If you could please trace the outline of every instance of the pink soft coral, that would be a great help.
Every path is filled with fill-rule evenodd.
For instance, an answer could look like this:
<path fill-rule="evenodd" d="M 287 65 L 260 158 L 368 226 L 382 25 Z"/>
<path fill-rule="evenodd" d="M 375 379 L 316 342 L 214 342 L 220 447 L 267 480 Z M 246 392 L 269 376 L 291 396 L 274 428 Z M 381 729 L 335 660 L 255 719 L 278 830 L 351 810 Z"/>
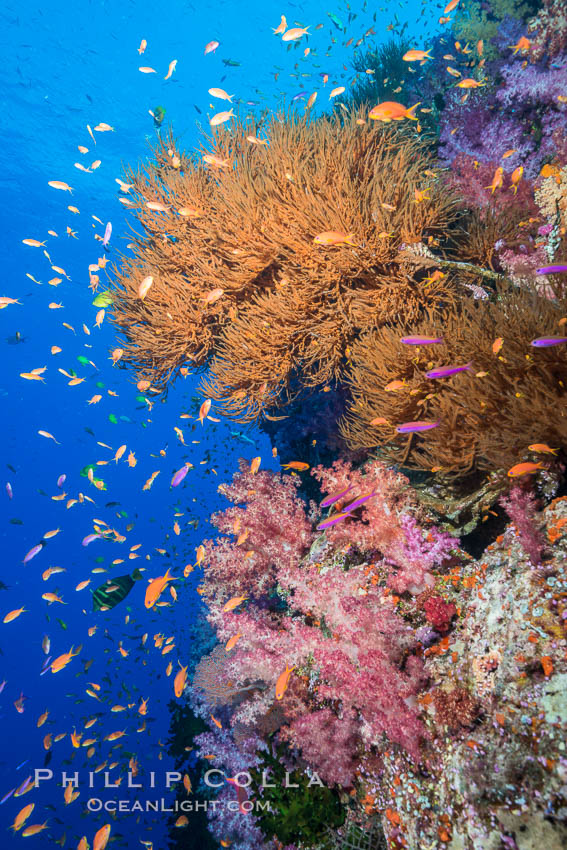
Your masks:
<path fill-rule="evenodd" d="M 242 594 L 259 596 L 273 588 L 276 564 L 285 565 L 297 562 L 309 547 L 313 538 L 311 526 L 306 516 L 303 501 L 296 495 L 297 482 L 290 476 L 280 476 L 266 470 L 253 475 L 245 462 L 241 461 L 240 472 L 235 475 L 232 484 L 222 484 L 218 490 L 236 505 L 214 515 L 211 521 L 224 534 L 233 538 L 221 537 L 214 542 L 205 540 L 205 570 L 204 597 L 209 598 L 213 595 L 224 600 Z"/>
<path fill-rule="evenodd" d="M 392 471 L 382 464 L 375 462 L 366 470 L 353 470 L 349 463 L 336 461 L 331 469 L 317 468 L 312 473 L 320 480 L 323 491 L 330 494 L 339 493 L 349 486 L 354 487 L 342 503 L 348 502 L 365 493 L 372 492 L 376 494 L 349 517 L 326 530 L 326 537 L 334 548 L 344 544 L 355 547 L 360 551 L 375 558 L 382 558 L 390 568 L 389 586 L 399 593 L 409 590 L 416 595 L 432 582 L 430 573 L 434 566 L 440 566 L 457 543 L 454 539 L 432 527 L 424 531 L 411 511 L 418 510 L 410 495 L 409 482 L 405 477 Z M 338 510 L 336 503 L 332 510 Z"/>

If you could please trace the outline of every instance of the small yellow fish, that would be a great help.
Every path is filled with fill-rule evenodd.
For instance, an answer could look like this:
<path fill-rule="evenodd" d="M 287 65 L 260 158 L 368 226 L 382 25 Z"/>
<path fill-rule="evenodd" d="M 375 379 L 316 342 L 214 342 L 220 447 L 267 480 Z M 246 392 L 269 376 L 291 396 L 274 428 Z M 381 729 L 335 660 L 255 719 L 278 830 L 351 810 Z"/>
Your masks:
<path fill-rule="evenodd" d="M 66 182 L 60 181 L 48 181 L 48 185 L 54 188 L 59 190 L 73 192 L 73 188 L 69 186 Z"/>

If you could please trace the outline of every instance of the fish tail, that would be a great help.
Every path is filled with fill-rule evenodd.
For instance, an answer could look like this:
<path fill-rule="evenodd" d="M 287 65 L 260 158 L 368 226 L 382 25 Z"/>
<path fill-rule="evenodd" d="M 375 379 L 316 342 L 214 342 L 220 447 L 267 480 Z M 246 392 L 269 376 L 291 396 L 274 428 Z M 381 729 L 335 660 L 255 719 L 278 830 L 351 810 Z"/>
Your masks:
<path fill-rule="evenodd" d="M 417 103 L 408 109 L 407 109 L 405 114 L 407 118 L 413 120 L 417 121 L 418 120 L 416 116 L 414 114 L 415 109 L 421 104 L 421 102 L 417 102 Z"/>

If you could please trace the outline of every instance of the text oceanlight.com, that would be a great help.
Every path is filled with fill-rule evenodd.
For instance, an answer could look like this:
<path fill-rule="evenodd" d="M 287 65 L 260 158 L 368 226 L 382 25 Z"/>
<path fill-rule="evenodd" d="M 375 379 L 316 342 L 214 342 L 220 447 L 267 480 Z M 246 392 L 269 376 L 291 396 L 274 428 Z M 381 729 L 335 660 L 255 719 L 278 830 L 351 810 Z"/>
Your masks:
<path fill-rule="evenodd" d="M 239 812 L 247 814 L 252 811 L 273 811 L 268 801 L 256 800 L 244 800 L 240 802 L 236 800 L 221 801 L 217 800 L 204 801 L 199 800 L 168 801 L 163 798 L 157 799 L 140 800 L 116 799 L 104 800 L 92 797 L 87 801 L 87 809 L 92 812 L 107 811 L 105 812 L 127 813 L 156 812 L 175 813 L 179 812 L 188 813 L 203 811 L 214 811 L 225 809 L 232 812 Z"/>

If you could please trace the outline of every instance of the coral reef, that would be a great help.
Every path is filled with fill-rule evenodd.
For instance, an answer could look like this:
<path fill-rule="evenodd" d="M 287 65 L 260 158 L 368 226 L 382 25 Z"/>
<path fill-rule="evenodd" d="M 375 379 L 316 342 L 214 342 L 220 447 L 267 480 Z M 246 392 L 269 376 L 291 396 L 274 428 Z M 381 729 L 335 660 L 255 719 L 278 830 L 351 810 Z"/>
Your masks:
<path fill-rule="evenodd" d="M 348 107 L 314 121 L 285 113 L 270 122 L 218 129 L 193 159 L 180 154 L 171 136 L 159 144 L 145 171 L 129 175 L 132 207 L 145 232 L 123 265 L 115 298 L 115 321 L 125 337 L 123 357 L 157 393 L 180 371 L 202 371 L 201 390 L 227 417 L 261 424 L 279 455 L 301 473 L 279 474 L 242 463 L 232 482 L 218 489 L 232 504 L 212 517 L 217 539 L 205 540 L 199 591 L 217 644 L 198 663 L 186 694 L 195 715 L 210 727 L 196 739 L 199 754 L 228 776 L 250 770 L 251 787 L 237 790 L 230 779 L 218 798 L 274 802 L 273 812 L 209 814 L 213 835 L 238 850 L 348 850 L 425 850 L 528 850 L 542 844 L 556 850 L 566 845 L 567 499 L 564 495 L 567 442 L 567 292 L 564 275 L 539 269 L 567 263 L 567 47 L 564 8 L 555 1 L 468 0 L 419 62 L 403 59 L 413 44 L 399 36 L 380 47 L 358 39 Z M 415 122 L 369 123 L 367 109 L 385 99 L 418 106 Z M 276 781 L 263 789 L 263 769 Z M 252 145 L 249 133 L 268 143 Z"/>

